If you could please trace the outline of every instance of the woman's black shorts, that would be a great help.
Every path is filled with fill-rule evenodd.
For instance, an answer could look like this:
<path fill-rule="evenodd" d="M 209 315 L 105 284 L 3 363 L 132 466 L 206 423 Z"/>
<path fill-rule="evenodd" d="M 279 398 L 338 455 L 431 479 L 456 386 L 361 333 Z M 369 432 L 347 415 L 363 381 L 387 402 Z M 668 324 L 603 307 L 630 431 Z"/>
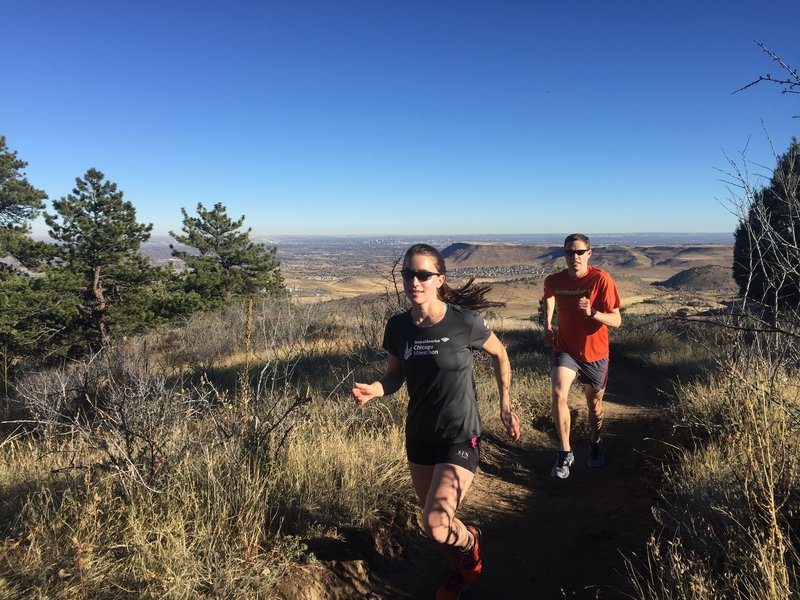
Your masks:
<path fill-rule="evenodd" d="M 465 468 L 474 473 L 476 472 L 479 463 L 480 443 L 482 438 L 476 437 L 466 441 L 450 443 L 438 444 L 407 438 L 406 443 L 407 457 L 409 462 L 421 465 L 454 464 Z"/>

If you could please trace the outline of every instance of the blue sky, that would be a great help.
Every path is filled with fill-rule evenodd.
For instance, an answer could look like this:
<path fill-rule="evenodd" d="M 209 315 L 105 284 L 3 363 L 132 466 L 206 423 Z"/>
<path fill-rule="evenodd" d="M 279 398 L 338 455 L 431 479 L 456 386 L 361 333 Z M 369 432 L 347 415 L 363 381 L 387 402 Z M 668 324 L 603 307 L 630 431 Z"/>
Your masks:
<path fill-rule="evenodd" d="M 142 222 L 153 222 L 155 234 L 180 229 L 181 209 L 221 202 L 257 234 L 415 234 L 734 231 L 723 170 L 745 150 L 754 172 L 768 173 L 774 163 L 769 140 L 780 154 L 800 131 L 800 99 L 764 82 L 742 93 L 731 93 L 764 73 L 782 74 L 754 42 L 761 41 L 795 68 L 800 67 L 800 14 L 791 2 L 717 1 L 426 1 L 350 0 L 123 2 L 4 1 L 0 29 L 6 67 L 0 102 L 0 133 L 25 162 L 28 179 L 54 199 L 67 195 L 89 167 L 97 168 L 122 189 Z"/>

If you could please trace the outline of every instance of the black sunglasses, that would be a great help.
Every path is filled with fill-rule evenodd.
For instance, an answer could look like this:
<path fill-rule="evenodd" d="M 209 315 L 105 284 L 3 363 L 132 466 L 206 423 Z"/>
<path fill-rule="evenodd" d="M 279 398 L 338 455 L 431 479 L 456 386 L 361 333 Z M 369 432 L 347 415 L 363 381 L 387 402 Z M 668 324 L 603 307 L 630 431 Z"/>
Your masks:
<path fill-rule="evenodd" d="M 431 277 L 439 275 L 439 273 L 431 272 L 424 270 L 416 271 L 411 269 L 403 268 L 400 273 L 404 280 L 412 281 L 415 277 L 421 282 L 428 281 Z"/>
<path fill-rule="evenodd" d="M 583 256 L 587 251 L 588 253 L 589 249 L 580 249 L 576 250 L 568 249 L 564 249 L 564 254 L 568 256 L 572 256 L 576 255 Z"/>

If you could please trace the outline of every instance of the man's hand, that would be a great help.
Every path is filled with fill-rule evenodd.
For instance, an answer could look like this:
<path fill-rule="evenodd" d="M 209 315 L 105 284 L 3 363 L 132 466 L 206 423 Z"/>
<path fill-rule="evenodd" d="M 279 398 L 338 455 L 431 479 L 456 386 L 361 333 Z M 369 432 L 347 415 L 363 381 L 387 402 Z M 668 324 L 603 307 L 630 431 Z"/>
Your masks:
<path fill-rule="evenodd" d="M 556 336 L 556 330 L 550 327 L 544 329 L 543 335 L 543 339 L 546 344 L 551 345 L 555 342 Z"/>
<path fill-rule="evenodd" d="M 580 310 L 584 312 L 587 317 L 591 317 L 592 307 L 591 303 L 588 298 L 580 297 L 578 305 Z"/>

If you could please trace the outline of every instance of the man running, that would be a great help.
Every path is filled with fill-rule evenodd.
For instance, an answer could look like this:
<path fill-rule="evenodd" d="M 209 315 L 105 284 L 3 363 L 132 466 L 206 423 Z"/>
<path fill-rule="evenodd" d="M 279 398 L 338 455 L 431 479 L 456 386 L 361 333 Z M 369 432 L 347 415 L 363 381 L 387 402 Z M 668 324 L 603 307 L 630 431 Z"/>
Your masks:
<path fill-rule="evenodd" d="M 568 403 L 569 390 L 576 377 L 583 384 L 588 409 L 590 432 L 590 446 L 589 467 L 597 468 L 605 466 L 605 457 L 600 434 L 603 422 L 603 399 L 608 375 L 609 357 L 608 328 L 621 326 L 620 301 L 616 285 L 608 273 L 588 264 L 592 254 L 589 238 L 582 234 L 571 234 L 564 240 L 564 253 L 568 269 L 549 275 L 544 281 L 545 342 L 553 344 L 553 360 L 551 373 L 552 391 L 552 417 L 561 446 L 551 472 L 552 477 L 567 478 L 574 460 L 570 442 L 571 421 Z M 553 328 L 553 318 L 557 308 L 558 328 Z"/>

